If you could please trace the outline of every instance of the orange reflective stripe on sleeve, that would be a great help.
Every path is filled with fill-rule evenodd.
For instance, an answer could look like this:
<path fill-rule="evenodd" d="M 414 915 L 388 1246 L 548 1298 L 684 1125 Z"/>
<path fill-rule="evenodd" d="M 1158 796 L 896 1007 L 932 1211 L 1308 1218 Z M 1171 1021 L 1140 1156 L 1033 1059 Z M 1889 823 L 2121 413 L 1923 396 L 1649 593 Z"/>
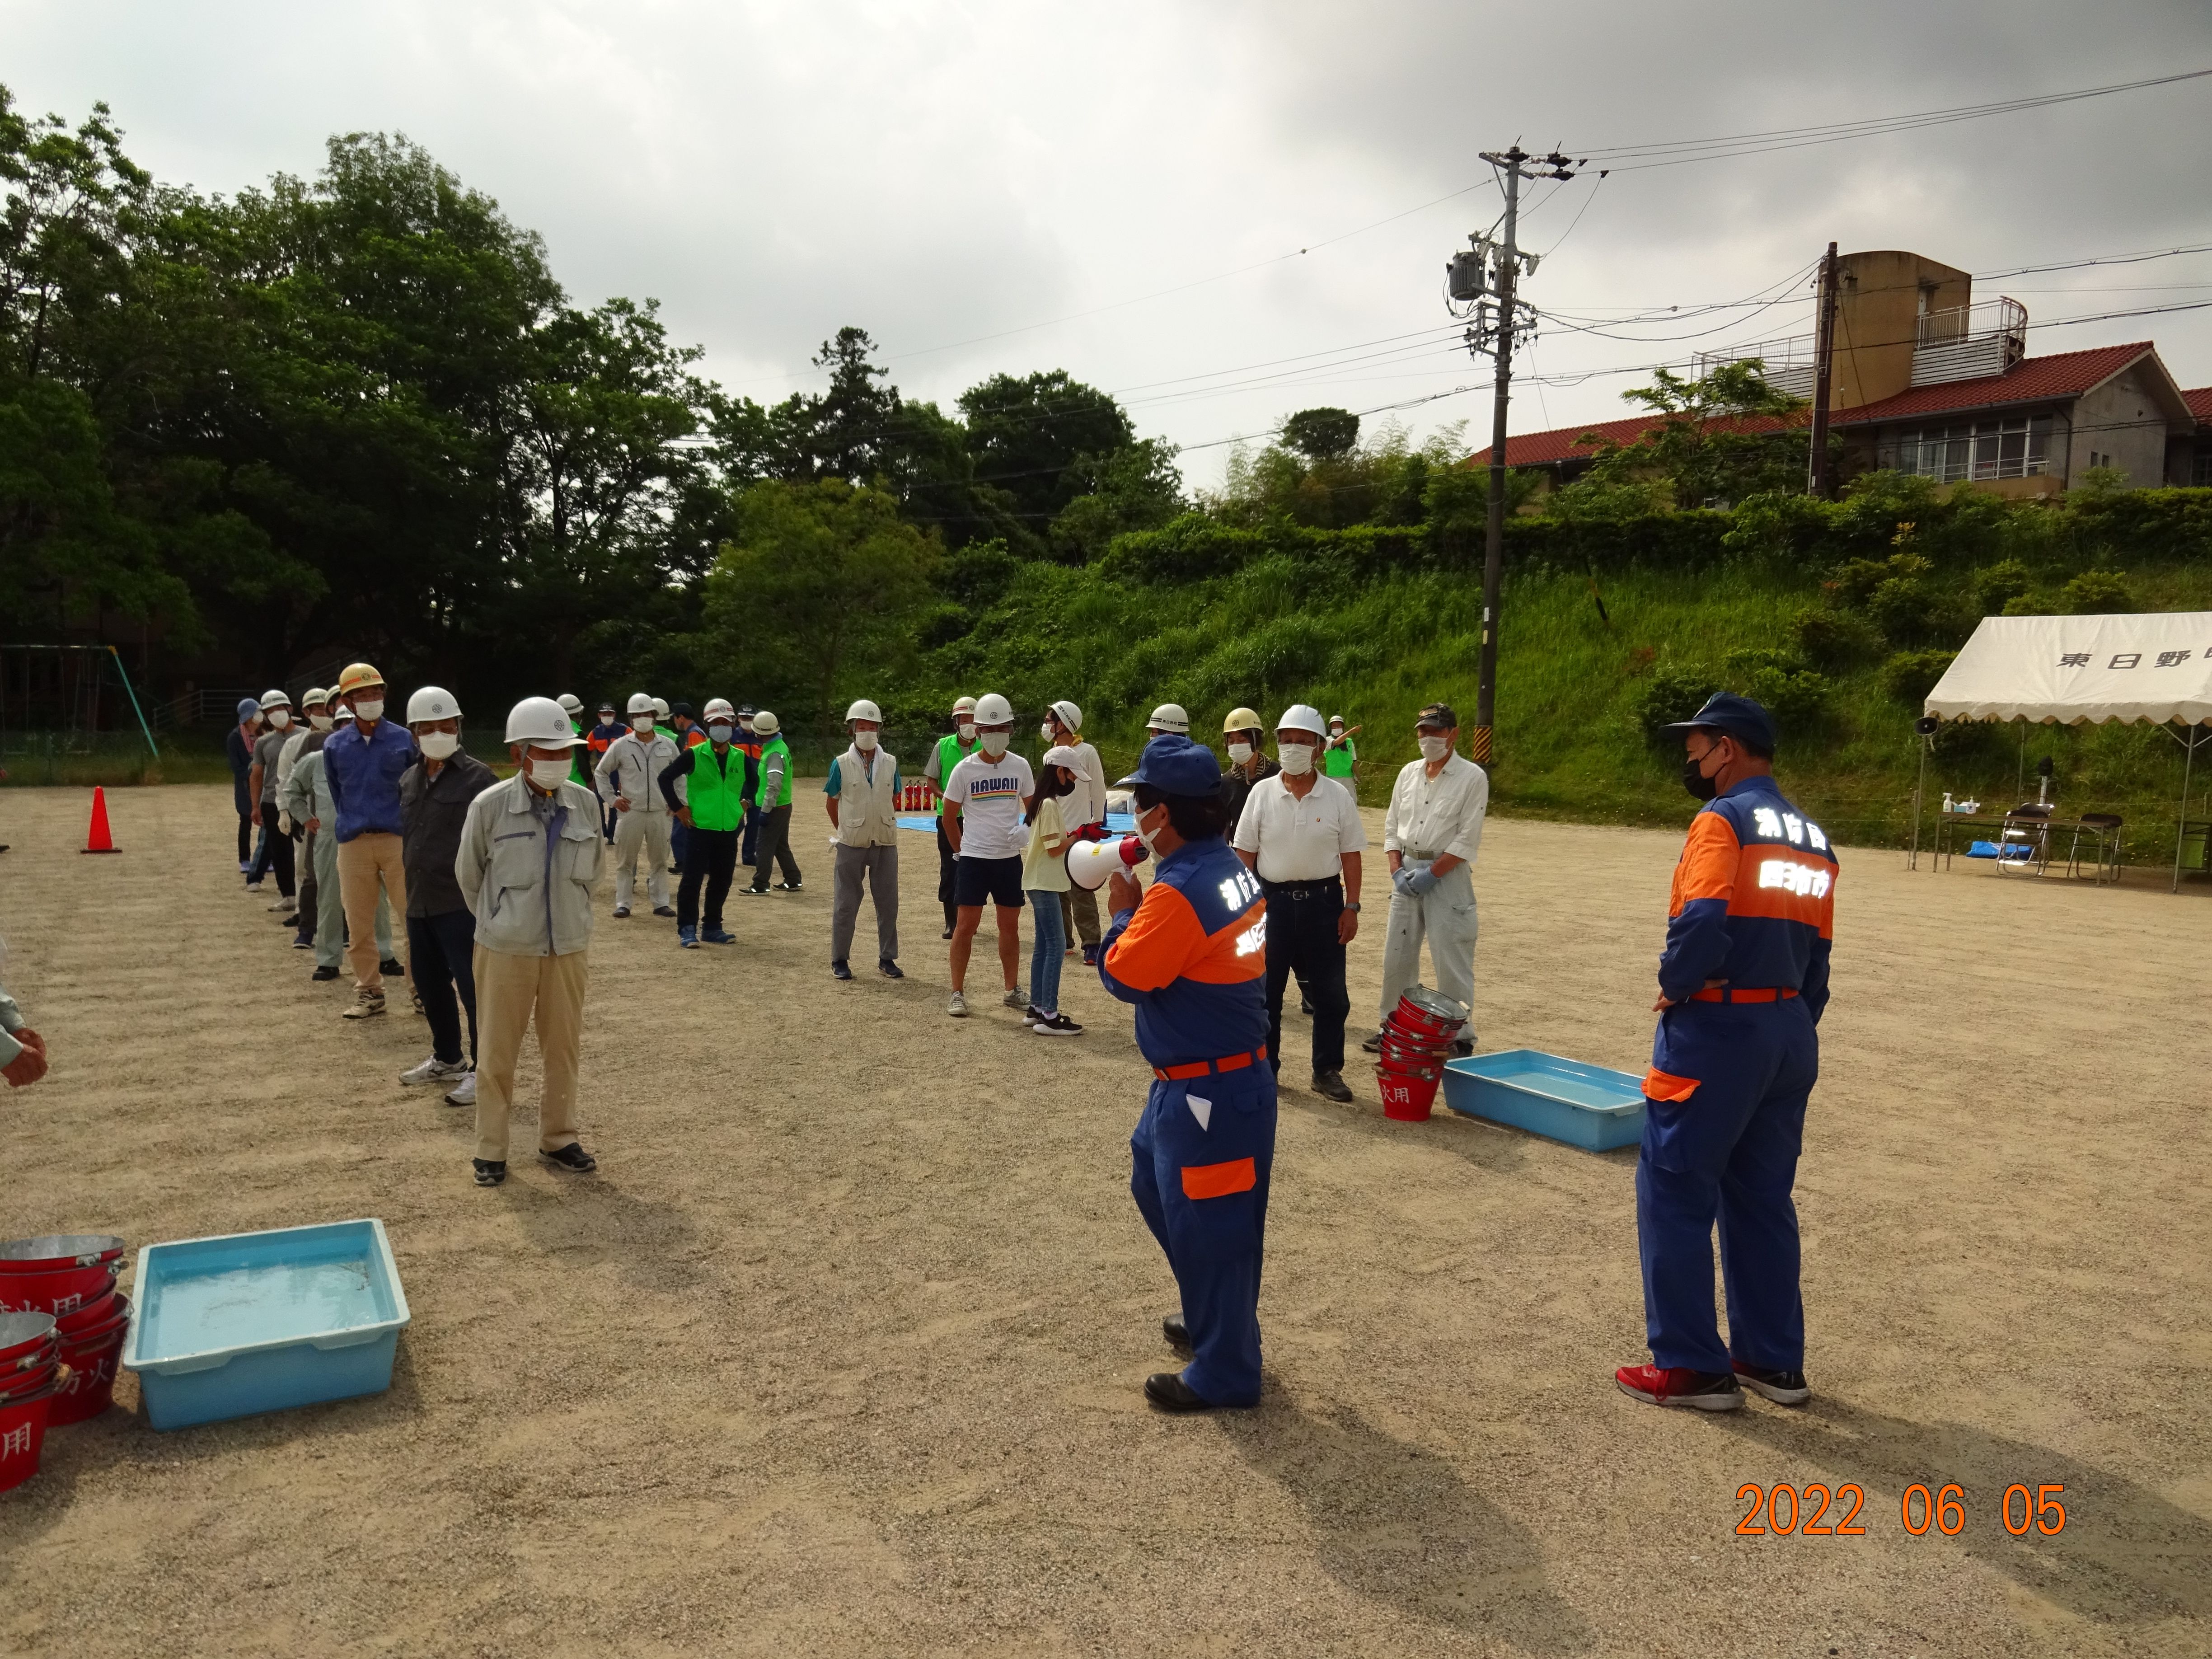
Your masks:
<path fill-rule="evenodd" d="M 1181 977 L 1194 961 L 1207 952 L 1209 942 L 1188 900 L 1172 886 L 1156 881 L 1147 887 L 1129 924 L 1108 952 L 1104 966 L 1115 981 L 1135 992 L 1158 991 Z"/>
<path fill-rule="evenodd" d="M 1714 898 L 1729 900 L 1735 890 L 1742 850 L 1730 821 L 1721 812 L 1704 811 L 1692 819 L 1673 880 L 1669 915 L 1679 915 L 1686 905 L 1694 901 Z"/>
<path fill-rule="evenodd" d="M 1648 1099 L 1679 1103 L 1688 1100 L 1699 1085 L 1699 1080 L 1680 1077 L 1663 1072 L 1655 1066 L 1648 1070 L 1641 1091 Z"/>
<path fill-rule="evenodd" d="M 1203 1166 L 1183 1166 L 1180 1172 L 1184 1197 L 1194 1200 L 1202 1200 L 1253 1190 L 1256 1184 L 1256 1170 L 1254 1158 L 1247 1158 Z"/>

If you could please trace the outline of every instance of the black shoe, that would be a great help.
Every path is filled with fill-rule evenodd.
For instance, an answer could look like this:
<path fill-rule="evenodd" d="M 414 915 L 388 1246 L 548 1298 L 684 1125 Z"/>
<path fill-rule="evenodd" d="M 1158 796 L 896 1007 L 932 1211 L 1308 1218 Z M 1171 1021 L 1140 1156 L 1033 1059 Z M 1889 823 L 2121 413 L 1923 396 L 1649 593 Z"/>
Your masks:
<path fill-rule="evenodd" d="M 670 874 L 680 877 L 684 872 L 681 865 L 671 865 L 669 868 Z"/>
<path fill-rule="evenodd" d="M 394 959 L 386 958 L 380 961 L 380 971 L 383 975 L 390 977 L 404 977 L 404 970 L 400 963 Z"/>
<path fill-rule="evenodd" d="M 557 1165 L 577 1173 L 590 1173 L 597 1169 L 596 1160 L 576 1143 L 573 1142 L 556 1151 L 541 1152 L 541 1156 Z"/>
<path fill-rule="evenodd" d="M 1176 1352 L 1188 1355 L 1194 1352 L 1183 1318 L 1181 1315 L 1170 1315 L 1161 1321 L 1162 1334 L 1169 1346 Z"/>
<path fill-rule="evenodd" d="M 1213 1409 L 1213 1405 L 1188 1387 L 1177 1372 L 1160 1372 L 1147 1376 L 1144 1384 L 1144 1392 L 1148 1401 L 1159 1408 L 1174 1413 L 1201 1412 Z"/>
<path fill-rule="evenodd" d="M 902 980 L 905 976 L 902 972 L 893 959 L 885 958 L 879 960 L 879 971 L 884 977 L 894 980 Z"/>
<path fill-rule="evenodd" d="M 947 927 L 941 933 L 941 939 L 949 941 L 953 938 L 954 930 L 951 927 Z"/>
<path fill-rule="evenodd" d="M 847 962 L 842 960 L 833 962 L 830 965 L 830 969 L 833 978 L 841 981 L 851 981 L 854 976 Z"/>
<path fill-rule="evenodd" d="M 797 893 L 803 890 L 802 884 L 797 881 L 776 884 L 777 890 Z"/>
<path fill-rule="evenodd" d="M 1101 947 L 1097 942 L 1085 944 L 1082 949 L 1082 959 L 1085 965 L 1094 967 L 1098 964 Z"/>
<path fill-rule="evenodd" d="M 340 969 L 336 967 L 318 966 L 311 975 L 311 981 L 317 982 L 327 982 L 337 979 L 340 974 Z"/>
<path fill-rule="evenodd" d="M 654 907 L 652 912 L 653 915 L 667 918 L 674 918 L 678 915 L 674 908 L 665 905 Z"/>
<path fill-rule="evenodd" d="M 1353 1094 L 1338 1071 L 1315 1073 L 1312 1083 L 1313 1091 L 1339 1103 L 1349 1103 L 1354 1099 Z"/>
<path fill-rule="evenodd" d="M 1751 1366 L 1737 1360 L 1732 1363 L 1734 1373 L 1740 1384 L 1774 1403 L 1792 1407 L 1803 1405 L 1809 1398 L 1809 1389 L 1802 1370 L 1779 1370 Z"/>
<path fill-rule="evenodd" d="M 507 1176 L 507 1166 L 506 1162 L 472 1158 L 475 1183 L 481 1187 L 495 1187 L 503 1183 Z"/>
<path fill-rule="evenodd" d="M 1382 1044 L 1382 1033 L 1378 1031 L 1361 1043 L 1362 1051 L 1369 1053 L 1379 1053 Z"/>
<path fill-rule="evenodd" d="M 748 885 L 734 890 L 739 894 L 745 896 L 764 896 L 770 890 L 765 886 Z"/>

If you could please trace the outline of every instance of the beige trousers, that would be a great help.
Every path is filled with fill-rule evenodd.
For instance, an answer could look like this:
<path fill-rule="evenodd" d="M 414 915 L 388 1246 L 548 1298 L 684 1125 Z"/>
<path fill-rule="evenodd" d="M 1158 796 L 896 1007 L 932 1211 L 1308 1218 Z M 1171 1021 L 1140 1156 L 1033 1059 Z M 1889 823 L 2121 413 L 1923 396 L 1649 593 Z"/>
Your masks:
<path fill-rule="evenodd" d="M 357 989 L 381 993 L 383 987 L 375 927 L 380 883 L 389 901 L 391 915 L 403 923 L 407 912 L 401 836 L 386 832 L 364 832 L 337 845 L 337 860 L 339 889 L 349 939 L 348 948 Z"/>
<path fill-rule="evenodd" d="M 475 1156 L 488 1161 L 506 1162 L 516 1067 L 525 1032 L 535 1019 L 544 1073 L 539 1117 L 540 1149 L 550 1152 L 578 1141 L 577 1100 L 582 1009 L 587 975 L 587 950 L 556 956 L 530 956 L 489 951 L 479 944 L 473 952 L 480 1050 L 477 1068 L 478 1144 Z"/>

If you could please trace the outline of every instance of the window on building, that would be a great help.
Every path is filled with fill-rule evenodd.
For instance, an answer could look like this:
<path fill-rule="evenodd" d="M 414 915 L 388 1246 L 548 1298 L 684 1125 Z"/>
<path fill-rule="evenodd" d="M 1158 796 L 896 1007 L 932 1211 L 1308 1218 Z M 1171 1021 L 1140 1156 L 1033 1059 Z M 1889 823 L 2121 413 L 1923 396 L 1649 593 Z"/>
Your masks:
<path fill-rule="evenodd" d="M 2192 487 L 2212 487 L 2212 441 L 2199 438 L 2191 459 L 2190 482 Z"/>
<path fill-rule="evenodd" d="M 1990 419 L 1900 433 L 1882 446 L 1882 465 L 1944 483 L 2040 476 L 2051 471 L 2056 417 L 2039 416 Z"/>

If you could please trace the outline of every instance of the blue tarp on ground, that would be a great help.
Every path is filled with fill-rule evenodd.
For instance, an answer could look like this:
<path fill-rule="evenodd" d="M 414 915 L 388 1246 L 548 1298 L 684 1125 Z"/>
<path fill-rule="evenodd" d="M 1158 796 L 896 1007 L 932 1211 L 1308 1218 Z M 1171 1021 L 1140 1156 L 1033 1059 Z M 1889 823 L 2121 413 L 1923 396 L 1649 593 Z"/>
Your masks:
<path fill-rule="evenodd" d="M 937 819 L 932 815 L 901 815 L 896 819 L 901 829 L 934 835 Z M 1104 822 L 1109 834 L 1133 834 L 1134 828 L 1133 816 L 1127 814 L 1109 812 Z"/>

